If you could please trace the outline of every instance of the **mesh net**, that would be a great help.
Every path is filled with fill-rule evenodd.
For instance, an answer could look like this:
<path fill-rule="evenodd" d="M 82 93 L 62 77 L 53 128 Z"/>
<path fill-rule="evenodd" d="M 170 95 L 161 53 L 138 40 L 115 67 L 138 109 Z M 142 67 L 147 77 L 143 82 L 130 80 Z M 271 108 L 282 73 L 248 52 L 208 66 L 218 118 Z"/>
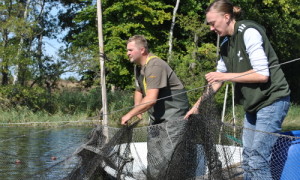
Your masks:
<path fill-rule="evenodd" d="M 221 121 L 213 99 L 210 92 L 202 99 L 199 113 L 191 116 L 188 120 L 178 119 L 155 125 L 143 127 L 138 127 L 139 123 L 138 121 L 121 128 L 115 128 L 107 126 L 98 126 L 91 131 L 85 143 L 81 144 L 72 155 L 69 151 L 69 156 L 65 159 L 43 169 L 32 170 L 29 174 L 24 174 L 24 179 L 61 179 L 61 178 L 73 180 L 80 179 L 139 179 L 137 180 L 146 179 L 181 179 L 213 179 L 217 180 L 228 179 L 243 179 L 242 158 L 242 144 L 241 137 L 242 131 L 254 131 L 250 129 L 244 129 L 241 127 L 219 122 Z M 277 180 L 290 179 L 298 179 L 300 175 L 300 138 L 295 136 L 300 136 L 300 132 L 296 133 L 277 134 L 255 131 L 256 133 L 262 135 L 265 139 L 265 143 L 272 147 L 272 157 L 266 161 L 273 179 Z M 2 156 L 0 162 L 6 162 L 4 152 Z M 267 167 L 257 167 L 263 169 Z M 66 167 L 66 164 L 71 165 Z M 2 177 L 0 169 L 0 176 Z"/>
<path fill-rule="evenodd" d="M 214 101 L 210 92 L 202 99 L 198 114 L 191 115 L 188 120 L 176 120 L 146 127 L 135 127 L 138 122 L 129 125 L 120 129 L 115 129 L 102 126 L 98 126 L 91 134 L 89 141 L 80 147 L 76 153 L 82 158 L 77 167 L 66 179 L 92 179 L 101 177 L 103 179 L 188 179 L 231 179 L 237 177 L 241 172 L 239 162 L 241 162 L 239 142 L 234 140 L 237 139 L 228 128 L 222 127 Z M 110 132 L 108 136 L 104 136 L 104 131 Z M 241 132 L 235 132 L 237 135 Z"/>

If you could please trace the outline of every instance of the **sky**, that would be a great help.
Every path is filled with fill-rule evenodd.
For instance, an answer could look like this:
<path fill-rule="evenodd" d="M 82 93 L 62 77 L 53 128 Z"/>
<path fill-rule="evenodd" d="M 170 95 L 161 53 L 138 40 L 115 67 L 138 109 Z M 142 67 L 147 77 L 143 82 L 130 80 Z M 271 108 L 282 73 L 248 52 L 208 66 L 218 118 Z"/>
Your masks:
<path fill-rule="evenodd" d="M 62 38 L 66 35 L 67 31 L 62 31 L 57 37 L 57 39 L 52 39 L 45 37 L 43 40 L 43 41 L 45 45 L 44 54 L 49 56 L 53 56 L 56 59 L 58 59 L 59 48 L 61 47 L 65 47 L 65 44 L 61 42 Z M 61 75 L 62 80 L 63 79 L 65 79 L 69 77 L 74 77 L 79 80 L 80 78 L 79 74 L 74 72 L 67 72 Z M 64 8 L 61 6 L 56 7 L 52 8 L 51 14 L 56 17 L 59 10 L 58 8 Z"/>

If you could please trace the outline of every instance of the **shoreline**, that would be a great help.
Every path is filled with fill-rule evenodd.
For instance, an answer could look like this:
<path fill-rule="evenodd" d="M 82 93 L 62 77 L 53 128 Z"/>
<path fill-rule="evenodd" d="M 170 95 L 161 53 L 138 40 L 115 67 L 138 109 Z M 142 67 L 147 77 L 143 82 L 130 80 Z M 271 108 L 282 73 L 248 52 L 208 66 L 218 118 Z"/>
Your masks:
<path fill-rule="evenodd" d="M 101 124 L 101 120 L 97 117 L 91 117 L 85 112 L 80 112 L 72 114 L 67 114 L 62 112 L 58 112 L 54 114 L 50 114 L 42 111 L 34 112 L 26 108 L 19 108 L 15 109 L 6 110 L 0 109 L 0 127 L 7 127 L 5 126 L 14 127 L 22 126 L 31 127 L 41 127 L 77 126 L 93 126 Z M 291 104 L 290 109 L 282 125 L 282 131 L 300 130 L 300 105 Z M 116 127 L 122 127 L 119 123 L 120 118 L 122 115 L 122 113 L 118 113 L 113 115 L 109 117 L 109 126 Z M 236 106 L 236 125 L 242 126 L 243 122 L 242 124 L 244 114 L 243 110 L 241 106 Z M 139 125 L 143 126 L 147 125 L 147 115 L 144 115 L 144 120 Z M 225 122 L 232 124 L 232 118 L 228 116 L 225 118 Z M 231 112 L 227 110 L 227 114 L 231 115 Z M 135 119 L 132 120 L 135 121 Z"/>

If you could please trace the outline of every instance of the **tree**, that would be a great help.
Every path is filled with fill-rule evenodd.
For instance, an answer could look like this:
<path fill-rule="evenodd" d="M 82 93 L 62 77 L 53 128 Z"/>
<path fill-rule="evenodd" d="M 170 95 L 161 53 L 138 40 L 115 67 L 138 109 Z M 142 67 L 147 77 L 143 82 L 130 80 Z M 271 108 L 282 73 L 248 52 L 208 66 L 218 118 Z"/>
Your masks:
<path fill-rule="evenodd" d="M 26 86 L 25 82 L 34 78 L 34 84 L 36 79 L 44 78 L 43 73 L 47 64 L 43 61 L 49 59 L 43 56 L 43 37 L 46 36 L 50 37 L 52 35 L 56 32 L 48 27 L 53 27 L 52 20 L 49 15 L 52 7 L 47 9 L 46 8 L 46 3 L 50 4 L 52 0 L 39 0 L 35 1 L 27 0 L 21 0 L 17 1 L 13 0 L 7 0 L 0 4 L 2 16 L 1 17 L 1 34 L 2 40 L 0 39 L 1 46 L 0 51 L 0 56 L 2 61 L 1 65 L 2 81 L 3 86 L 9 84 L 9 77 L 11 73 L 14 77 L 14 82 L 18 81 L 19 85 Z M 38 68 L 36 68 L 35 64 L 38 64 Z M 47 11 L 45 14 L 45 8 Z M 39 75 L 39 78 L 35 77 Z"/>
<path fill-rule="evenodd" d="M 16 54 L 16 27 L 18 24 L 17 20 L 16 20 L 18 4 L 14 1 L 5 0 L 5 1 L 0 4 L 1 20 L 0 28 L 1 30 L 1 47 L 0 52 L 2 80 L 2 85 L 7 85 L 9 81 L 9 75 L 10 73 L 9 68 L 12 63 L 12 61 L 14 58 L 14 54 Z"/>
<path fill-rule="evenodd" d="M 180 0 L 176 0 L 176 4 L 173 11 L 173 14 L 171 26 L 169 34 L 169 43 L 168 58 L 168 63 L 171 59 L 172 54 L 173 42 L 173 33 L 175 24 L 176 16 L 177 11 L 179 6 Z"/>
<path fill-rule="evenodd" d="M 26 34 L 21 33 L 20 40 L 19 44 L 17 45 L 19 46 L 18 49 L 17 56 L 16 56 L 19 61 L 20 62 L 16 65 L 15 72 L 14 71 L 15 75 L 14 77 L 13 84 L 15 84 L 20 78 L 20 84 L 24 85 L 25 81 L 24 77 L 26 69 L 26 64 L 22 61 L 20 60 L 23 52 L 24 52 L 23 48 L 24 44 L 24 39 L 26 35 Z M 26 24 L 27 21 L 29 8 L 31 1 L 32 0 L 28 0 L 24 1 L 20 1 L 20 2 L 24 7 L 23 13 L 23 17 L 21 17 Z"/>
<path fill-rule="evenodd" d="M 133 65 L 127 60 L 125 48 L 127 39 L 134 34 L 143 34 L 150 42 L 152 50 L 163 57 L 166 57 L 166 39 L 169 27 L 166 23 L 171 17 L 170 12 L 165 12 L 166 8 L 170 10 L 172 6 L 167 5 L 162 2 L 152 0 L 148 1 L 132 0 L 122 0 L 117 2 L 105 0 L 107 1 L 103 1 L 103 11 L 104 33 L 105 45 L 107 54 L 104 55 L 110 60 L 107 63 L 107 80 L 109 84 L 112 84 L 121 89 L 129 88 L 132 87 L 132 79 Z M 82 11 L 79 11 L 77 15 L 73 20 L 78 26 L 73 27 L 70 31 L 73 34 L 68 36 L 67 42 L 71 44 L 68 48 L 70 51 L 75 52 L 80 49 L 89 48 L 89 57 L 93 58 L 93 62 L 97 62 L 98 56 L 98 48 L 96 45 L 98 44 L 95 20 L 96 10 L 95 5 L 90 5 L 85 7 Z"/>

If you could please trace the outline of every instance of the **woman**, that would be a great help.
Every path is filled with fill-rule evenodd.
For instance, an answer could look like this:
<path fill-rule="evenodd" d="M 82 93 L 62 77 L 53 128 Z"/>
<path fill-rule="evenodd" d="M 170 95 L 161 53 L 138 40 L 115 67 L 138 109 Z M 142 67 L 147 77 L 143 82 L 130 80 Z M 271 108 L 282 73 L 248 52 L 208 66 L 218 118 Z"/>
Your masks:
<path fill-rule="evenodd" d="M 220 51 L 221 58 L 218 62 L 216 72 L 211 72 L 205 75 L 206 79 L 216 93 L 221 86 L 223 81 L 229 81 L 234 82 L 237 101 L 242 104 L 245 110 L 245 114 L 243 136 L 243 159 L 244 179 L 272 179 L 269 163 L 271 156 L 271 149 L 277 139 L 275 137 L 263 132 L 277 133 L 281 131 L 281 125 L 288 111 L 290 102 L 290 92 L 288 84 L 281 69 L 278 65 L 278 58 L 267 37 L 264 28 L 255 22 L 247 20 L 237 21 L 241 13 L 241 8 L 232 5 L 231 1 L 225 0 L 216 0 L 210 5 L 206 11 L 206 19 L 212 31 L 225 38 L 221 44 Z M 185 118 L 188 118 L 191 114 L 196 113 L 201 100 L 201 96 L 197 102 L 190 111 L 186 114 Z"/>

